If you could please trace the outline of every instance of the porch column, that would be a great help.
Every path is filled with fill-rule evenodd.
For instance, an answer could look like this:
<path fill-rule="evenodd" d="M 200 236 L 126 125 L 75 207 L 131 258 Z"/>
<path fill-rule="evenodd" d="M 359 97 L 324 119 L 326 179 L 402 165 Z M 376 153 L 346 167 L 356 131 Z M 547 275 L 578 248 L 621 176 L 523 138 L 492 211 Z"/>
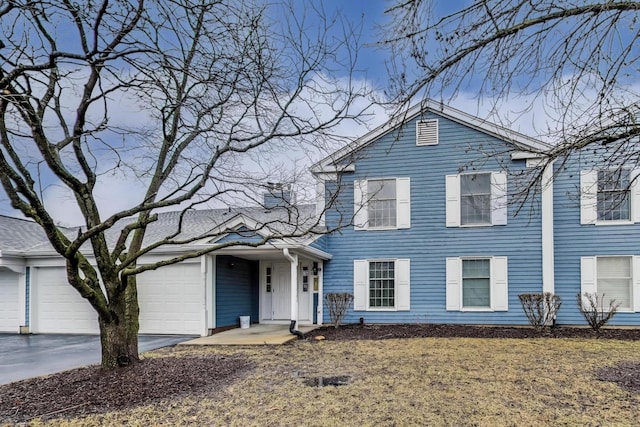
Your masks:
<path fill-rule="evenodd" d="M 283 251 L 284 256 L 290 261 L 290 268 L 291 298 L 291 320 L 296 322 L 296 327 L 298 322 L 298 254 L 291 254 L 287 248 L 284 248 Z"/>

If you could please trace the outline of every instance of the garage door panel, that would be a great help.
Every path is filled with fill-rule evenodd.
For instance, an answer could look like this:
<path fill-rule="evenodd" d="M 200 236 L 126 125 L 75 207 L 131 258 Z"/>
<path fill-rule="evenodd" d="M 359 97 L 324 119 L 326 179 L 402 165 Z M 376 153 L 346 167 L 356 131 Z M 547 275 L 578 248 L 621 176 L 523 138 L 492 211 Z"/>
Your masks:
<path fill-rule="evenodd" d="M 88 333 L 92 334 L 99 333 L 98 319 L 97 314 L 91 306 L 67 281 L 65 269 L 60 267 L 38 268 L 36 284 L 33 288 L 35 304 L 34 316 L 36 320 L 35 325 L 35 332 L 44 333 Z"/>
<path fill-rule="evenodd" d="M 15 273 L 7 271 L 0 271 L 0 332 L 7 332 L 18 333 L 20 324 L 19 317 L 19 275 Z"/>
<path fill-rule="evenodd" d="M 200 334 L 202 327 L 201 323 L 202 299 L 200 264 L 193 263 L 168 266 L 152 271 L 148 271 L 138 276 L 138 293 L 140 304 L 140 333 L 177 334 Z"/>

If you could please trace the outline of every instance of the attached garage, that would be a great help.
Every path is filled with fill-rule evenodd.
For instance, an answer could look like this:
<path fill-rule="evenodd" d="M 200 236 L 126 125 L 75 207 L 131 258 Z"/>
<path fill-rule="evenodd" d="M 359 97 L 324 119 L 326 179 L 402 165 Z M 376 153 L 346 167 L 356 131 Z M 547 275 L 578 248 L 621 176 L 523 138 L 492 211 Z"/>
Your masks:
<path fill-rule="evenodd" d="M 19 317 L 19 289 L 18 274 L 11 271 L 0 268 L 0 332 L 18 333 L 20 324 Z"/>
<path fill-rule="evenodd" d="M 65 269 L 61 267 L 40 267 L 32 270 L 34 274 L 32 281 L 32 333 L 82 333 L 95 334 L 99 333 L 97 314 L 88 302 L 72 287 L 68 284 Z"/>
<path fill-rule="evenodd" d="M 141 274 L 138 278 L 138 299 L 140 303 L 140 333 L 153 334 L 176 334 L 199 335 L 203 329 L 204 292 L 201 283 L 200 263 L 184 263 L 168 266 Z"/>
<path fill-rule="evenodd" d="M 201 284 L 200 263 L 183 263 L 143 273 L 138 278 L 138 297 L 140 304 L 140 334 L 180 334 L 199 335 L 202 331 L 204 295 Z M 67 282 L 65 269 L 61 267 L 38 267 L 32 290 L 33 294 L 32 316 L 33 322 L 32 333 L 82 333 L 95 334 L 99 333 L 97 314 L 87 301 L 73 288 Z"/>

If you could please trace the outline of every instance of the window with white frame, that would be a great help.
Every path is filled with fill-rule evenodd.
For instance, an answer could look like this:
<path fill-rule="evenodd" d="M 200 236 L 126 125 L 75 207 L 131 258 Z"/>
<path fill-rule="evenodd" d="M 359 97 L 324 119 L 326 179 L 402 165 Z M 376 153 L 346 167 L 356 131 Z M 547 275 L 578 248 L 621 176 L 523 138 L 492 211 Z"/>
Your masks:
<path fill-rule="evenodd" d="M 615 170 L 600 170 L 597 174 L 597 221 L 603 221 L 630 220 L 630 200 L 629 181 L 630 171 L 627 169 L 619 169 Z"/>
<path fill-rule="evenodd" d="M 368 304 L 370 308 L 395 308 L 395 261 L 374 261 L 369 263 L 369 300 Z"/>
<path fill-rule="evenodd" d="M 581 257 L 581 293 L 584 297 L 585 293 L 597 295 L 604 309 L 608 308 L 612 300 L 618 307 L 618 311 L 640 311 L 640 274 L 640 256 L 595 256 L 595 257 Z"/>
<path fill-rule="evenodd" d="M 489 225 L 492 223 L 491 216 L 491 173 L 480 173 L 478 174 L 465 174 L 460 176 L 460 225 Z"/>
<path fill-rule="evenodd" d="M 367 230 L 402 229 L 410 228 L 411 218 L 410 193 L 410 178 L 382 178 L 366 180 L 354 180 L 354 229 L 358 231 Z"/>
<path fill-rule="evenodd" d="M 396 187 L 396 179 L 381 179 L 379 180 L 371 180 L 367 181 L 367 192 L 369 199 L 367 204 L 369 228 L 395 228 L 397 223 L 397 210 Z"/>
<path fill-rule="evenodd" d="M 507 176 L 505 172 L 479 172 L 481 173 L 449 175 L 446 176 L 446 227 L 507 225 Z"/>
<path fill-rule="evenodd" d="M 639 171 L 626 168 L 617 168 L 604 170 L 583 170 L 580 174 L 580 224 L 592 224 L 605 225 L 628 224 L 632 222 L 640 222 L 640 185 L 637 178 Z"/>
<path fill-rule="evenodd" d="M 491 277 L 490 270 L 490 259 L 462 259 L 462 308 L 491 308 L 491 290 L 490 281 Z"/>
<path fill-rule="evenodd" d="M 499 256 L 489 257 L 446 257 L 446 311 L 508 311 L 508 266 L 507 257 Z"/>
<path fill-rule="evenodd" d="M 389 311 L 405 311 L 410 309 L 410 259 L 373 259 L 371 260 L 354 260 L 354 311 L 374 311 L 378 310 Z"/>

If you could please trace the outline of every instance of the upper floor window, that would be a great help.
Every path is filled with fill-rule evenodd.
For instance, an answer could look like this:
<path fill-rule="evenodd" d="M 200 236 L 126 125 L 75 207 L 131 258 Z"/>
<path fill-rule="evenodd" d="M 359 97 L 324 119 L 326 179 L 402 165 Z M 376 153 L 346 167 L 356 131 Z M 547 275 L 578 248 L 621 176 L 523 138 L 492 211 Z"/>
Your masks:
<path fill-rule="evenodd" d="M 401 229 L 410 228 L 411 217 L 410 194 L 410 178 L 382 178 L 367 180 L 354 180 L 354 230 L 370 230 Z"/>
<path fill-rule="evenodd" d="M 460 225 L 489 225 L 492 223 L 491 218 L 491 173 L 482 173 L 480 174 L 465 174 L 460 176 L 460 201 L 461 205 L 460 220 Z"/>
<path fill-rule="evenodd" d="M 632 222 L 640 222 L 640 186 L 636 180 L 637 171 L 620 167 L 616 169 L 596 170 L 583 170 L 580 174 L 580 217 L 581 224 L 628 224 Z"/>
<path fill-rule="evenodd" d="M 597 221 L 603 221 L 630 220 L 630 200 L 629 181 L 630 171 L 627 169 L 620 169 L 616 170 L 600 170 L 597 174 Z"/>
<path fill-rule="evenodd" d="M 488 172 L 484 173 L 446 175 L 446 227 L 503 225 L 507 225 L 507 176 L 505 172 Z"/>
<path fill-rule="evenodd" d="M 367 192 L 370 196 L 367 204 L 369 228 L 396 228 L 397 216 L 396 183 L 396 179 L 385 179 L 383 180 L 371 180 L 367 181 Z"/>

